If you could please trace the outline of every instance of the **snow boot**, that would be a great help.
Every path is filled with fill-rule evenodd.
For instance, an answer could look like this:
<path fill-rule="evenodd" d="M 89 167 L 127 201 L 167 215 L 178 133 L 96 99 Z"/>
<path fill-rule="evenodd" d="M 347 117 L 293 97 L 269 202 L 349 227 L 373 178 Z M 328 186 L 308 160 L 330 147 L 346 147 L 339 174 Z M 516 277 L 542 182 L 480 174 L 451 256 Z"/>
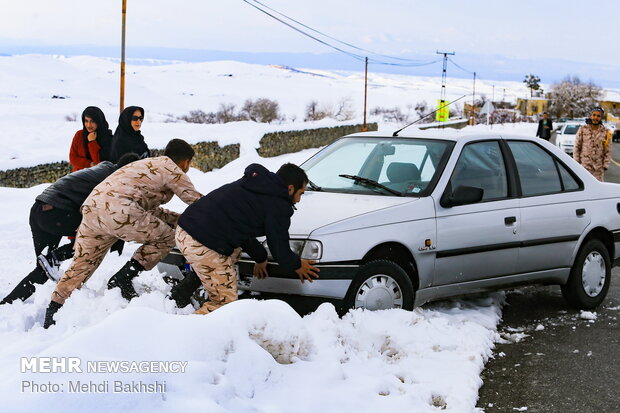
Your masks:
<path fill-rule="evenodd" d="M 174 300 L 178 308 L 183 308 L 191 303 L 190 299 L 194 292 L 200 287 L 201 283 L 199 278 L 194 271 L 187 271 L 183 279 L 171 289 L 170 298 Z"/>
<path fill-rule="evenodd" d="M 58 310 L 62 307 L 62 304 L 60 304 L 54 301 L 51 301 L 46 311 L 44 322 L 44 329 L 47 329 L 51 326 L 55 324 L 53 317 Z"/>
<path fill-rule="evenodd" d="M 133 286 L 132 281 L 140 272 L 144 271 L 144 267 L 139 262 L 132 258 L 114 275 L 110 279 L 107 285 L 109 290 L 110 289 L 117 287 L 121 289 L 121 294 L 125 299 L 130 300 L 138 295 Z"/>

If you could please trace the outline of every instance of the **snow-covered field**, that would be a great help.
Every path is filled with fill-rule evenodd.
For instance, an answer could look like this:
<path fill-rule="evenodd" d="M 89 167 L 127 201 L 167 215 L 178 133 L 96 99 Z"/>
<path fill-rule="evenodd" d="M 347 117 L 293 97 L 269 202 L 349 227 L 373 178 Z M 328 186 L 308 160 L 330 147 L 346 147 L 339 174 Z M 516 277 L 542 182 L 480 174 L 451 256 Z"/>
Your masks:
<path fill-rule="evenodd" d="M 58 324 L 46 331 L 40 326 L 54 285 L 43 284 L 28 301 L 0 307 L 0 411 L 87 412 L 205 411 L 210 412 L 330 412 L 351 411 L 474 412 L 485 361 L 492 355 L 503 299 L 502 293 L 430 304 L 411 312 L 396 310 L 373 312 L 355 310 L 340 319 L 331 304 L 323 304 L 317 311 L 302 317 L 281 300 L 241 300 L 206 316 L 192 315 L 189 308 L 179 310 L 166 296 L 169 289 L 156 269 L 142 274 L 136 282 L 140 296 L 127 304 L 118 291 L 104 288 L 108 279 L 131 255 L 137 246 L 130 244 L 121 257 L 111 253 L 83 289 L 76 291 L 57 314 Z M 259 162 L 274 171 L 284 162 L 301 163 L 317 150 L 313 149 L 269 159 L 261 159 L 254 150 L 264 131 L 307 128 L 301 121 L 273 126 L 244 122 L 221 125 L 195 125 L 162 122 L 165 113 L 181 115 L 192 109 L 217 110 L 217 101 L 242 103 L 243 99 L 266 96 L 280 101 L 282 106 L 300 112 L 311 97 L 321 101 L 354 90 L 355 73 L 337 79 L 299 74 L 270 67 L 223 62 L 128 68 L 131 79 L 126 103 L 143 105 L 148 113 L 143 132 L 151 146 L 162 146 L 173 136 L 191 141 L 210 140 L 242 144 L 242 157 L 219 170 L 205 173 L 192 169 L 189 176 L 203 194 L 239 177 L 248 163 Z M 103 59 L 38 56 L 0 57 L 0 76 L 8 81 L 0 94 L 0 169 L 66 159 L 70 140 L 80 123 L 64 121 L 65 114 L 78 113 L 87 105 L 100 105 L 115 128 L 117 66 Z M 29 208 L 45 185 L 25 189 L 0 188 L 0 296 L 4 296 L 35 264 L 28 223 Z M 403 106 L 423 98 L 406 99 L 411 87 L 430 94 L 438 79 L 416 80 L 391 75 L 389 83 L 375 88 L 378 105 Z M 114 362 L 181 361 L 183 372 L 170 373 L 143 371 L 104 373 L 87 370 L 88 361 Z M 22 357 L 79 357 L 82 373 L 22 373 Z M 503 132 L 533 134 L 534 124 L 494 126 Z M 169 207 L 181 212 L 185 205 L 175 198 Z M 156 385 L 153 393 L 132 384 Z M 380 129 L 394 130 L 399 125 L 381 124 Z M 55 94 L 71 98 L 50 99 Z M 76 392 L 77 385 L 85 385 L 82 392 Z M 425 90 L 424 81 L 434 84 Z M 475 130 L 488 130 L 480 124 Z M 194 96 L 180 94 L 181 89 Z"/>

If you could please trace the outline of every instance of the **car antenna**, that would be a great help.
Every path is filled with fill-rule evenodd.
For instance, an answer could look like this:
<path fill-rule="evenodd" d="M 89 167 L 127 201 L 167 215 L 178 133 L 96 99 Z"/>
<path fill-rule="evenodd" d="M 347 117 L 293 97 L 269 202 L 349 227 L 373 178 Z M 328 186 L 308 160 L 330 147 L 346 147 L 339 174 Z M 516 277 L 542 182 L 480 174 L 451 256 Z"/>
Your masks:
<path fill-rule="evenodd" d="M 402 128 L 394 132 L 392 136 L 394 137 L 398 136 L 398 133 L 410 126 L 435 113 L 441 109 L 445 108 L 451 104 L 456 102 L 465 97 L 469 95 L 467 94 L 466 94 L 454 100 L 450 102 L 449 102 L 433 111 L 426 114 L 421 117 L 415 121 L 408 124 Z"/>

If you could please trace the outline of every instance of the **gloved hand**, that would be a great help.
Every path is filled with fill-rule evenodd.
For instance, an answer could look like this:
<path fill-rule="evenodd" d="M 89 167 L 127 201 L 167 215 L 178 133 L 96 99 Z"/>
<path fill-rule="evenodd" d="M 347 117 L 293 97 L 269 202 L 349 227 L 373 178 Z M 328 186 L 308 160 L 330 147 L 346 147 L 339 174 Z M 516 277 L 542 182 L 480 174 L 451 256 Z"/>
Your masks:
<path fill-rule="evenodd" d="M 48 329 L 51 326 L 55 324 L 53 317 L 58 310 L 62 307 L 62 304 L 60 304 L 54 301 L 51 301 L 46 311 L 44 323 L 44 329 Z"/>

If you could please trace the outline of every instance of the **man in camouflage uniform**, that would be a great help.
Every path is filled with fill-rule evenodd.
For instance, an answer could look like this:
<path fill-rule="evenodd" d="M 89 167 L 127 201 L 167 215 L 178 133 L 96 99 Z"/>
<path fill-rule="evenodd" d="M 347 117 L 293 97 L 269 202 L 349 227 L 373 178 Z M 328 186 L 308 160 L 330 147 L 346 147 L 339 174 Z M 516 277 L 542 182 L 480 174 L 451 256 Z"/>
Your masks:
<path fill-rule="evenodd" d="M 80 287 L 97 269 L 110 247 L 119 239 L 143 243 L 129 262 L 109 280 L 108 288 L 119 287 L 124 298 L 129 300 L 137 295 L 131 281 L 142 271 L 151 269 L 175 246 L 174 231 L 179 214 L 159 207 L 169 201 L 175 194 L 187 204 L 191 204 L 202 196 L 194 187 L 186 173 L 194 154 L 192 147 L 181 139 L 173 139 L 168 143 L 163 156 L 136 161 L 118 170 L 94 188 L 82 206 L 82 221 L 78 229 L 74 252 L 73 262 L 61 279 L 52 295 L 52 300 L 46 314 L 45 329 L 53 324 L 53 316 L 75 289 Z"/>
<path fill-rule="evenodd" d="M 596 108 L 592 110 L 591 116 L 586 125 L 581 126 L 577 133 L 573 150 L 573 158 L 592 174 L 599 181 L 604 181 L 604 173 L 607 169 L 611 160 L 611 134 L 602 124 L 604 111 L 600 108 Z"/>

